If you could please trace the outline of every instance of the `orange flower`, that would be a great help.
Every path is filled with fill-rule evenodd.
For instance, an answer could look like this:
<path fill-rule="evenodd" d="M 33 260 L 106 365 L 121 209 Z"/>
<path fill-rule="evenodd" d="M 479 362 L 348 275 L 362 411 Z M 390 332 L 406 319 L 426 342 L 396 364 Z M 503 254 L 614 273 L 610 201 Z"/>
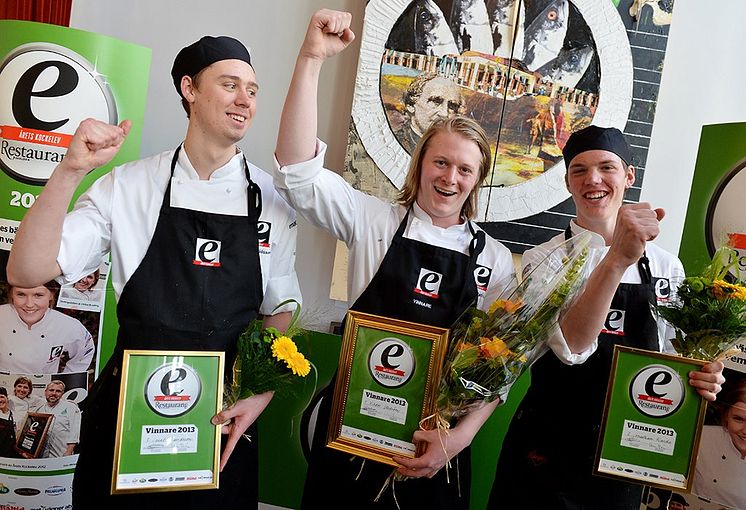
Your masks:
<path fill-rule="evenodd" d="M 500 338 L 495 337 L 492 339 L 482 338 L 479 348 L 482 355 L 489 358 L 494 358 L 505 355 L 509 353 L 507 346 Z"/>
<path fill-rule="evenodd" d="M 491 305 L 488 313 L 493 314 L 499 309 L 503 310 L 509 313 L 513 313 L 524 305 L 522 298 L 516 301 L 512 301 L 505 299 L 498 299 Z"/>

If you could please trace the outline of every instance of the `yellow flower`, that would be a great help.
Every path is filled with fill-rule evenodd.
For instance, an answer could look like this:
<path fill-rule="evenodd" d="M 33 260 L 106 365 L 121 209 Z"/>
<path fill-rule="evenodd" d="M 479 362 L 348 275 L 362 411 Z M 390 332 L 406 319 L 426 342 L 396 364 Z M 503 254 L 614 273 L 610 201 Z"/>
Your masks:
<path fill-rule="evenodd" d="M 308 375 L 310 371 L 310 362 L 306 359 L 302 353 L 295 351 L 289 358 L 285 360 L 289 369 L 296 375 L 304 377 Z"/>
<path fill-rule="evenodd" d="M 287 362 L 293 355 L 299 353 L 295 344 L 288 336 L 281 336 L 273 341 L 271 348 L 272 355 L 279 360 L 285 361 Z"/>
<path fill-rule="evenodd" d="M 718 299 L 732 298 L 742 300 L 746 300 L 746 288 L 740 285 L 731 284 L 722 280 L 714 280 L 712 290 L 714 296 Z"/>
<path fill-rule="evenodd" d="M 520 308 L 524 304 L 522 300 L 512 301 L 505 299 L 498 299 L 491 305 L 488 312 L 490 315 L 494 313 L 499 309 L 503 310 L 509 313 L 513 313 Z"/>
<path fill-rule="evenodd" d="M 504 355 L 509 352 L 507 346 L 500 338 L 495 337 L 491 339 L 482 338 L 482 342 L 479 347 L 482 355 L 489 358 L 495 358 L 499 356 Z"/>

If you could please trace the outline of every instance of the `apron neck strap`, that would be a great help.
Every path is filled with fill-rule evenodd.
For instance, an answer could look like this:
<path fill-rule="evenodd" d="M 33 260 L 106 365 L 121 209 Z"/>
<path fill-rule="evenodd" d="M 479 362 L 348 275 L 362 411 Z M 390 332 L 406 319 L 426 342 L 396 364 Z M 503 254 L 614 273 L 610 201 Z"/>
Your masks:
<path fill-rule="evenodd" d="M 242 152 L 242 158 L 245 175 L 248 185 L 247 192 L 248 218 L 254 222 L 258 221 L 262 211 L 262 201 L 261 190 L 257 184 L 251 180 L 248 163 Z M 170 168 L 170 176 L 166 190 L 166 196 L 170 195 L 171 183 L 180 152 L 183 146 L 183 142 L 176 149 L 172 158 Z"/>

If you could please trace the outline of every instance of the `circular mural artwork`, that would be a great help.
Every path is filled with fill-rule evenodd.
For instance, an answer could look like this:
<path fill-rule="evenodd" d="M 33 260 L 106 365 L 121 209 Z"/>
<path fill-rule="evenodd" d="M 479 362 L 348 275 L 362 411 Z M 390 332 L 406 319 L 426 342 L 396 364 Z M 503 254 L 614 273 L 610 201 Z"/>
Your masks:
<path fill-rule="evenodd" d="M 431 0 L 398 1 L 371 0 L 367 8 L 355 101 L 352 114 L 362 144 L 379 168 L 398 189 L 403 185 L 410 154 L 426 127 L 437 118 L 461 113 L 477 120 L 490 137 L 495 155 L 493 170 L 480 194 L 480 221 L 505 221 L 536 214 L 567 199 L 561 150 L 570 133 L 591 123 L 623 128 L 631 104 L 632 60 L 625 29 L 612 3 L 605 0 Z"/>

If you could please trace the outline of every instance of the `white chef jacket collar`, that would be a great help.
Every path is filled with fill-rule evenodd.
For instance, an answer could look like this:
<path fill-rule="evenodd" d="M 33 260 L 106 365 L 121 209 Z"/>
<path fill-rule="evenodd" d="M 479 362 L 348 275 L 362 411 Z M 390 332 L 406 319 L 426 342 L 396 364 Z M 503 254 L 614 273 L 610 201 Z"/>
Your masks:
<path fill-rule="evenodd" d="M 445 228 L 434 225 L 432 219 L 429 214 L 422 209 L 415 200 L 412 208 L 413 214 L 416 219 L 427 224 L 432 226 L 436 229 L 440 229 L 444 235 L 462 235 L 465 233 L 469 232 L 467 221 Z"/>
<path fill-rule="evenodd" d="M 17 319 L 19 328 L 20 326 L 27 330 L 32 330 L 35 328 L 40 327 L 46 318 L 52 308 L 48 308 L 44 315 L 40 320 L 35 323 L 30 327 L 22 320 L 15 307 L 12 303 L 9 303 Z"/>
<path fill-rule="evenodd" d="M 239 150 L 225 165 L 220 167 L 213 172 L 208 180 L 213 181 L 231 178 L 237 167 L 243 168 L 243 153 Z M 199 175 L 190 161 L 186 151 L 182 143 L 182 148 L 179 153 L 177 166 L 174 172 L 175 177 L 178 171 L 178 177 L 193 180 L 200 180 Z"/>
<path fill-rule="evenodd" d="M 573 236 L 580 234 L 584 232 L 590 232 L 591 236 L 589 243 L 589 246 L 593 248 L 606 248 L 606 243 L 604 238 L 600 234 L 586 229 L 582 227 L 577 224 L 574 218 L 570 221 L 570 229 Z"/>

